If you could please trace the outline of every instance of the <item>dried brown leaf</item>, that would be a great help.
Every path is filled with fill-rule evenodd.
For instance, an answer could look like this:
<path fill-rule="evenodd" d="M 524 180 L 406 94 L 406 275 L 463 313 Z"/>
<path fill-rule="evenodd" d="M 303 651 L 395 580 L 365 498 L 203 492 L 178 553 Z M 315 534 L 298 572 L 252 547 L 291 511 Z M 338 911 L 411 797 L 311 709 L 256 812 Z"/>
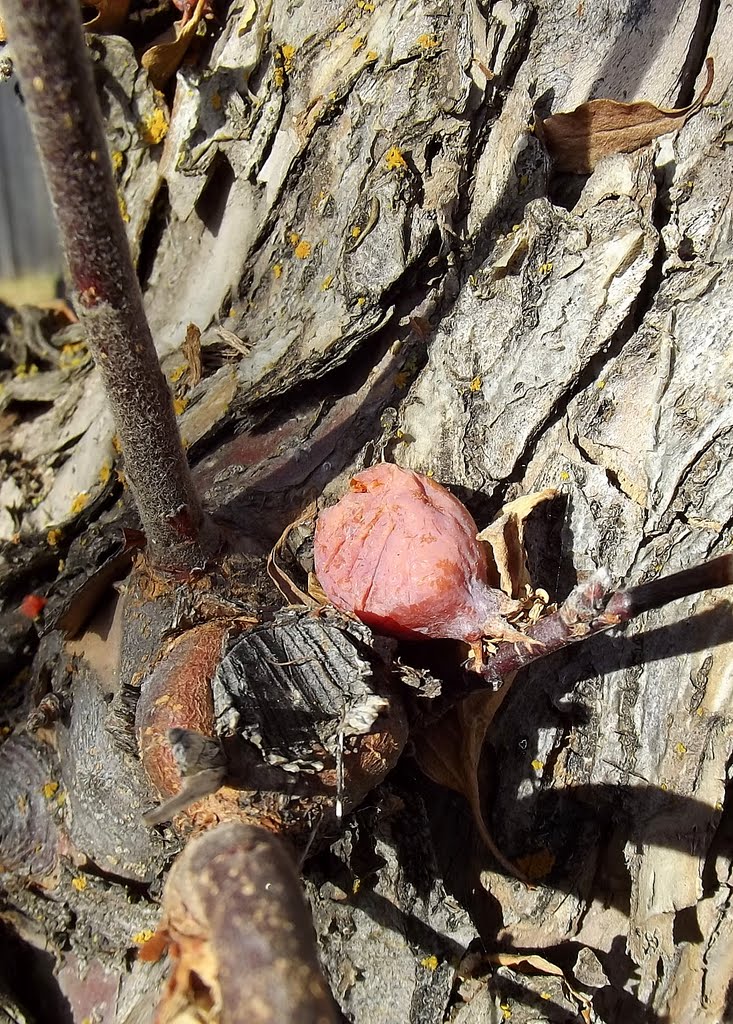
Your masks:
<path fill-rule="evenodd" d="M 480 692 L 464 700 L 436 723 L 414 737 L 414 750 L 416 759 L 422 771 L 434 781 L 461 794 L 469 803 L 477 829 L 484 843 L 496 860 L 513 876 L 526 881 L 520 869 L 503 855 L 491 835 L 483 815 L 481 794 L 478 778 L 478 769 L 485 738 L 489 727 L 511 687 L 513 674 L 498 692 Z"/>
<path fill-rule="evenodd" d="M 571 985 L 562 969 L 539 954 L 509 953 L 494 953 L 487 956 L 488 961 L 494 965 L 520 969 L 526 971 L 528 967 L 541 974 L 560 978 L 568 993 L 578 1001 L 582 1007 L 587 1007 L 591 1002 L 590 997 L 578 991 Z"/>
<path fill-rule="evenodd" d="M 128 15 L 131 0 L 86 0 L 85 5 L 97 8 L 97 15 L 90 21 L 84 23 L 85 30 L 100 33 L 115 33 L 124 25 Z"/>
<path fill-rule="evenodd" d="M 537 505 L 555 497 L 557 493 L 553 488 L 525 495 L 505 505 L 501 510 L 498 517 L 485 529 L 478 534 L 478 539 L 487 543 L 491 551 L 498 576 L 497 585 L 507 596 L 516 598 L 524 595 L 526 588 L 530 583 L 523 545 L 525 521 Z"/>
<path fill-rule="evenodd" d="M 201 343 L 200 345 L 201 332 L 196 324 L 190 323 L 187 328 L 186 335 L 182 348 L 182 353 L 187 362 L 186 381 L 188 388 L 192 389 L 201 381 L 202 372 Z"/>
<path fill-rule="evenodd" d="M 142 56 L 142 65 L 146 68 L 153 86 L 158 89 L 162 89 L 168 81 L 177 71 L 197 31 L 198 26 L 205 12 L 206 0 L 198 0 L 194 13 L 188 20 L 184 19 L 175 25 L 175 39 L 162 41 L 150 47 Z"/>
<path fill-rule="evenodd" d="M 298 518 L 287 526 L 269 554 L 267 562 L 267 572 L 275 585 L 285 599 L 292 604 L 300 604 L 312 608 L 327 602 L 320 601 L 310 594 L 310 583 L 309 594 L 300 589 L 292 578 L 280 563 L 283 553 L 286 549 L 289 536 L 295 528 L 310 520 L 314 520 L 316 515 L 316 503 L 311 503 Z"/>
<path fill-rule="evenodd" d="M 575 173 L 590 173 L 602 157 L 609 154 L 634 151 L 657 137 L 680 128 L 690 116 L 699 111 L 713 84 L 714 72 L 714 60 L 710 57 L 706 61 L 707 81 L 699 96 L 687 107 L 675 109 L 663 109 L 648 101 L 624 103 L 605 98 L 588 101 L 570 112 L 557 113 L 541 122 L 541 132 L 557 170 Z"/>

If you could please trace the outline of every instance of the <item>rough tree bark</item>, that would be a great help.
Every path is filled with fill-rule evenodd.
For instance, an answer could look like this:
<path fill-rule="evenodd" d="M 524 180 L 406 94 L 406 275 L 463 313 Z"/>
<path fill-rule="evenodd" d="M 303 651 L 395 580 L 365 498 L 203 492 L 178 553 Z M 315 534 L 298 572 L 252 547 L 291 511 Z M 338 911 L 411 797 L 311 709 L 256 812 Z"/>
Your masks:
<path fill-rule="evenodd" d="M 364 3 L 234 0 L 222 14 L 214 42 L 179 72 L 169 111 L 122 37 L 91 37 L 117 180 L 156 343 L 168 376 L 179 385 L 187 326 L 201 329 L 205 374 L 184 396 L 180 423 L 207 506 L 225 508 L 234 525 L 247 517 L 270 542 L 315 499 L 333 501 L 355 469 L 384 457 L 438 478 L 466 501 L 482 527 L 510 497 L 552 486 L 561 497 L 533 518 L 528 543 L 534 581 L 558 600 L 599 565 L 632 584 L 693 564 L 730 548 L 733 426 L 729 319 L 733 316 L 731 240 L 733 5 L 729 0 L 496 0 L 380 0 Z M 532 888 L 500 871 L 477 837 L 463 802 L 423 779 L 408 758 L 303 867 L 323 963 L 341 1011 L 356 1024 L 520 1021 L 719 1021 L 730 1019 L 732 817 L 728 773 L 732 746 L 733 628 L 726 592 L 689 599 L 533 667 L 516 680 L 490 730 L 484 759 L 487 818 L 500 849 L 536 881 Z M 88 858 L 82 867 L 41 855 L 6 872 L 3 918 L 17 962 L 57 971 L 60 1012 L 79 1022 L 98 1004 L 106 1021 L 148 1021 L 164 967 L 126 959 L 135 937 L 155 927 L 161 878 L 177 844 L 170 833 L 123 827 L 142 802 L 120 763 L 86 800 L 96 763 L 73 754 L 61 779 L 75 808 L 74 836 Z M 76 372 L 61 394 L 53 369 L 40 396 L 9 384 L 11 407 L 58 398 L 47 410 L 14 422 L 9 450 L 40 492 L 23 530 L 61 529 L 66 543 L 110 502 L 111 426 L 102 413 L 94 373 Z M 631 154 L 605 158 L 588 178 L 554 175 L 531 120 L 599 96 L 688 104 L 712 54 L 716 78 L 705 108 L 679 132 Z M 103 698 L 89 681 L 90 645 L 81 643 L 74 656 L 72 717 L 58 741 L 58 751 L 107 748 Z M 4 802 L 55 799 L 56 753 L 36 737 L 15 735 L 1 750 L 19 782 Z M 56 557 L 21 554 L 8 547 L 1 582 L 8 606 Z M 95 540 L 88 531 L 74 543 L 66 574 Z M 89 498 L 82 520 L 72 500 L 80 491 Z"/>

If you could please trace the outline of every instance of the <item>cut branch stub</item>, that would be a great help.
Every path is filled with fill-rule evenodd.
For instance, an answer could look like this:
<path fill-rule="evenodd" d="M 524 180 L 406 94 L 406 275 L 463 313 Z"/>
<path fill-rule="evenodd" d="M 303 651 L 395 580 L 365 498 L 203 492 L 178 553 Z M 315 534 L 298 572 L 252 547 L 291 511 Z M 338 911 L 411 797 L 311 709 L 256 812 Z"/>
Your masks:
<path fill-rule="evenodd" d="M 81 28 L 78 0 L 3 0 L 3 14 L 52 201 L 87 343 L 99 369 L 116 424 L 125 461 L 125 471 L 136 500 L 153 557 L 158 564 L 190 567 L 203 561 L 201 532 L 205 522 L 180 439 L 169 388 L 161 371 L 147 320 L 120 212 L 100 109 Z"/>
<path fill-rule="evenodd" d="M 173 971 L 156 1016 L 157 1024 L 199 1020 L 261 1024 L 334 1024 L 340 1018 L 319 966 L 312 923 L 295 869 L 281 841 L 256 827 L 233 823 L 221 825 L 190 842 L 172 868 L 164 888 L 162 925 L 140 955 L 145 959 L 154 959 L 168 945 L 173 959 Z M 202 1005 L 210 1007 L 204 1019 L 198 1011 Z"/>

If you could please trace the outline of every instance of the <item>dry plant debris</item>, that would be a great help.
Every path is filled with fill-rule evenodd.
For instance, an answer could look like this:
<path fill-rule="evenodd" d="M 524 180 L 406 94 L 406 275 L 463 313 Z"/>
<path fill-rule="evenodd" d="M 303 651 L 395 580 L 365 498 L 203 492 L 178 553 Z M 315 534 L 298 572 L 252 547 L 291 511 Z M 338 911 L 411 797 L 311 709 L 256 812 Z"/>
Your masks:
<path fill-rule="evenodd" d="M 551 153 L 556 170 L 584 174 L 592 172 L 600 159 L 608 154 L 633 152 L 658 137 L 682 127 L 687 119 L 699 111 L 713 84 L 714 76 L 713 57 L 706 60 L 707 80 L 699 96 L 688 107 L 673 109 L 663 109 L 648 101 L 625 103 L 606 98 L 595 99 L 582 104 L 572 111 L 554 114 L 541 122 L 541 132 Z"/>

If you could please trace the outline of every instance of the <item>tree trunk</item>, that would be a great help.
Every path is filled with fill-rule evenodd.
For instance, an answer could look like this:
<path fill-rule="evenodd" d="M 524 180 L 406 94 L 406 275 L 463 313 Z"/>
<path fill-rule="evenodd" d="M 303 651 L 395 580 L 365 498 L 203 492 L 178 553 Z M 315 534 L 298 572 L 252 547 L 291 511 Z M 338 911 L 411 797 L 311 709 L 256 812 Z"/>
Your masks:
<path fill-rule="evenodd" d="M 184 395 L 180 424 L 207 507 L 269 544 L 315 499 L 325 505 L 340 495 L 353 471 L 384 458 L 434 476 L 466 501 L 481 528 L 517 495 L 555 486 L 559 497 L 533 515 L 526 538 L 533 583 L 558 601 L 600 565 L 632 584 L 691 565 L 730 548 L 733 426 L 730 329 L 733 306 L 731 247 L 733 3 L 684 0 L 442 2 L 387 0 L 351 5 L 234 0 L 205 48 L 179 71 L 169 113 L 122 37 L 90 37 L 118 182 L 158 352 L 171 380 L 190 358 L 180 353 L 190 322 L 200 328 L 205 376 Z M 723 591 L 649 613 L 618 635 L 602 635 L 521 672 L 489 729 L 482 770 L 484 813 L 499 848 L 536 883 L 525 885 L 503 871 L 482 844 L 462 800 L 423 778 L 408 757 L 303 867 L 325 971 L 344 1016 L 355 1024 L 481 1024 L 492 1021 L 721 1021 L 731 1019 L 731 809 L 726 780 L 733 743 L 730 592 Z M 91 843 L 85 866 L 36 864 L 7 871 L 5 920 L 19 962 L 58 970 L 59 1002 L 73 1021 L 103 1005 L 105 1022 L 150 1021 L 163 967 L 125 959 L 134 935 L 154 928 L 162 874 L 177 845 L 169 832 L 152 840 L 143 826 L 122 852 Z M 94 416 L 94 372 L 72 379 L 73 396 L 13 428 L 13 452 L 44 479 L 44 497 L 24 520 L 27 531 L 59 527 L 69 540 L 83 525 L 69 510 L 81 490 L 95 510 L 107 502 L 111 428 Z M 605 157 L 589 177 L 555 174 L 531 121 L 598 96 L 683 107 L 700 90 L 707 55 L 715 58 L 715 81 L 704 108 L 680 130 L 634 152 Z M 4 746 L 7 763 L 33 765 L 41 790 L 55 770 L 50 744 L 14 734 Z M 11 603 L 35 576 L 10 553 L 1 585 Z M 65 686 L 73 698 L 89 689 L 81 646 Z M 64 780 L 76 815 L 86 776 L 77 764 Z M 118 784 L 130 809 L 138 805 L 136 766 Z M 97 838 L 105 833 L 105 809 L 97 807 Z M 71 415 L 78 423 L 58 458 Z M 33 993 L 16 991 L 32 1013 Z"/>

